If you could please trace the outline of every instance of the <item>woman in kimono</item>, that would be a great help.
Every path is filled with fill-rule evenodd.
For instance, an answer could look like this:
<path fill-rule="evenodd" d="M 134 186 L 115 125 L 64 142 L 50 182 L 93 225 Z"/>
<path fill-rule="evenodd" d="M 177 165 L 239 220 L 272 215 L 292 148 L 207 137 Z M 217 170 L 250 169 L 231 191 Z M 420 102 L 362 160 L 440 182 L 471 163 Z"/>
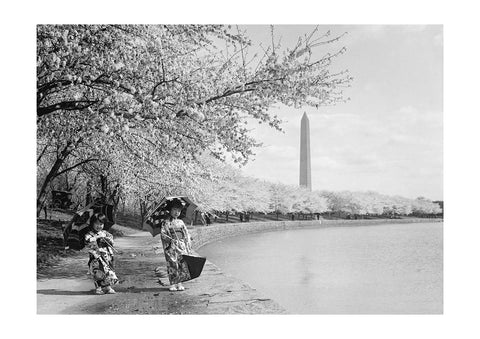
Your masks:
<path fill-rule="evenodd" d="M 167 272 L 171 286 L 168 290 L 173 291 L 183 291 L 185 289 L 181 282 L 191 279 L 187 264 L 183 259 L 182 254 L 191 254 L 191 239 L 184 222 L 178 218 L 183 208 L 182 202 L 178 199 L 174 199 L 167 204 L 167 208 L 170 212 L 170 216 L 162 221 L 161 236 L 162 244 L 167 264 Z"/>
<path fill-rule="evenodd" d="M 104 214 L 96 214 L 91 217 L 90 224 L 91 229 L 85 236 L 86 245 L 89 250 L 90 259 L 88 263 L 89 271 L 93 278 L 95 287 L 95 294 L 114 294 L 115 292 L 111 286 L 117 283 L 118 279 L 113 269 L 113 236 L 108 232 L 103 230 L 103 228 L 106 218 Z"/>

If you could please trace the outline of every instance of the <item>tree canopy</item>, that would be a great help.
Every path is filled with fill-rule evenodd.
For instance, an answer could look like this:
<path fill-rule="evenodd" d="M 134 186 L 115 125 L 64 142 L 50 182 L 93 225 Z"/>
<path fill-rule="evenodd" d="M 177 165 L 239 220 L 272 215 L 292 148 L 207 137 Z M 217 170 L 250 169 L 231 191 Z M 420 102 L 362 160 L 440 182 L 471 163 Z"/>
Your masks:
<path fill-rule="evenodd" d="M 280 103 L 294 107 L 332 104 L 344 100 L 341 87 L 348 86 L 352 79 L 346 71 L 335 73 L 330 70 L 333 60 L 346 50 L 340 47 L 336 53 L 319 54 L 311 52 L 327 44 L 334 43 L 341 37 L 332 37 L 315 30 L 308 36 L 300 37 L 296 45 L 282 51 L 278 45 L 273 45 L 250 57 L 249 50 L 254 44 L 243 32 L 221 25 L 37 25 L 37 127 L 39 180 L 37 198 L 37 213 L 44 206 L 48 187 L 62 174 L 95 166 L 117 186 L 137 192 L 142 198 L 162 187 L 178 190 L 194 184 L 210 172 L 201 165 L 200 157 L 206 153 L 224 161 L 228 153 L 235 162 L 242 164 L 250 159 L 258 143 L 249 134 L 245 119 L 252 118 L 281 130 L 281 121 L 268 112 L 273 104 Z"/>

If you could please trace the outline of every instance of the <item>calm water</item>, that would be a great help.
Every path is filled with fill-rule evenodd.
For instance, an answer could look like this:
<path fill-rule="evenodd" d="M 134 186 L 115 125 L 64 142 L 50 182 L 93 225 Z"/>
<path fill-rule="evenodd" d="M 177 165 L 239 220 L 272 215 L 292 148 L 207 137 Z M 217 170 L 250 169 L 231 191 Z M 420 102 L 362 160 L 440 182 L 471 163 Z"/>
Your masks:
<path fill-rule="evenodd" d="M 291 313 L 324 314 L 434 314 L 443 313 L 443 223 L 406 224 L 294 230 L 254 234 L 226 239 L 204 246 L 198 251 L 227 273 L 237 277 L 276 301 Z"/>

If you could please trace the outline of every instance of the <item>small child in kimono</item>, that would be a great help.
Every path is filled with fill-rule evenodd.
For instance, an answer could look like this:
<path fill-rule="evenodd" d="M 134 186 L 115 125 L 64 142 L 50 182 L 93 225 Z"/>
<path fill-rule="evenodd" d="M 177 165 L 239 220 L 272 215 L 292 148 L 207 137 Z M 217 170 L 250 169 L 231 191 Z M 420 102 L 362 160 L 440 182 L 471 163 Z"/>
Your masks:
<path fill-rule="evenodd" d="M 93 277 L 95 288 L 95 294 L 114 294 L 115 292 L 111 286 L 118 282 L 118 279 L 114 271 L 113 264 L 114 259 L 113 254 L 113 236 L 108 232 L 103 230 L 103 227 L 106 220 L 106 216 L 100 213 L 92 216 L 90 222 L 90 231 L 86 234 L 85 239 L 86 245 L 89 250 L 89 254 L 90 258 L 88 263 L 89 269 Z"/>

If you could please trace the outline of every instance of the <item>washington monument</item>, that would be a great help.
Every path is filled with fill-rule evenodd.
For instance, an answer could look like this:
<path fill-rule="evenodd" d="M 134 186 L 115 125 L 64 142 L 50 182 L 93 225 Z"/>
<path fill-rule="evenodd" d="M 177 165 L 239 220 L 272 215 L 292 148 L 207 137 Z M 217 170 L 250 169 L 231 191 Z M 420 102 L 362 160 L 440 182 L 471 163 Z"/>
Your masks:
<path fill-rule="evenodd" d="M 305 187 L 311 191 L 311 170 L 310 147 L 310 141 L 309 120 L 305 112 L 304 113 L 301 120 L 300 152 L 300 176 L 299 185 Z"/>

